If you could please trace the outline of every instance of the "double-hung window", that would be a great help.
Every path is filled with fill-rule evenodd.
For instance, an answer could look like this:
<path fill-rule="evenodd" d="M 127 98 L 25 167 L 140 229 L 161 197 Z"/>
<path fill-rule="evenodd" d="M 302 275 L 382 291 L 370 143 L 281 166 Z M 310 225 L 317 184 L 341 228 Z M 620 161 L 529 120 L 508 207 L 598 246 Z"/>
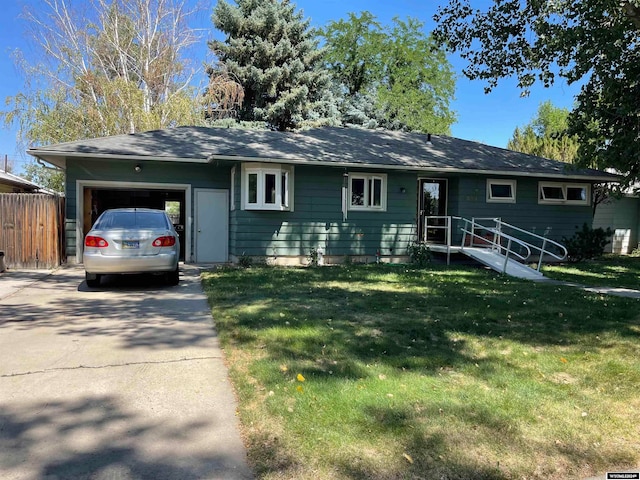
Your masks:
<path fill-rule="evenodd" d="M 386 211 L 387 182 L 387 178 L 385 174 L 350 173 L 348 176 L 348 188 L 349 210 L 365 210 Z"/>
<path fill-rule="evenodd" d="M 293 211 L 293 166 L 287 166 L 276 164 L 242 164 L 242 183 L 241 187 L 242 197 L 242 208 L 246 210 L 266 210 Z"/>
<path fill-rule="evenodd" d="M 540 182 L 538 200 L 539 204 L 554 204 L 577 205 L 590 205 L 590 184 L 565 184 L 557 182 Z"/>
<path fill-rule="evenodd" d="M 516 180 L 488 179 L 487 182 L 487 190 L 486 201 L 488 202 L 503 203 L 516 203 Z"/>

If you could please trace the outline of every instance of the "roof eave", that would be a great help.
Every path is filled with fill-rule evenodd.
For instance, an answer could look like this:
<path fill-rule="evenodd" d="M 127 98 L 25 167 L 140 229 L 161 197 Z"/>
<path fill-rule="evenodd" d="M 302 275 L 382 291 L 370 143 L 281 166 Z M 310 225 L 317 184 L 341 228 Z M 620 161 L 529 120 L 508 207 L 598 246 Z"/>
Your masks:
<path fill-rule="evenodd" d="M 207 164 L 216 160 L 227 161 L 265 163 L 274 163 L 342 168 L 358 168 L 388 170 L 399 170 L 437 173 L 451 173 L 487 175 L 496 175 L 518 177 L 526 176 L 540 178 L 574 179 L 595 182 L 620 182 L 620 177 L 612 174 L 594 175 L 563 173 L 553 173 L 518 171 L 509 171 L 485 169 L 476 169 L 449 167 L 434 167 L 411 164 L 397 165 L 348 162 L 339 163 L 331 161 L 279 158 L 256 157 L 212 154 L 205 157 L 194 158 L 174 157 L 158 157 L 147 155 L 134 155 L 112 154 L 77 152 L 62 152 L 40 149 L 28 149 L 27 153 L 61 168 L 66 168 L 66 158 L 108 159 L 117 160 L 148 161 Z"/>
<path fill-rule="evenodd" d="M 314 161 L 295 159 L 233 156 L 217 155 L 210 155 L 212 160 L 264 163 L 277 163 L 314 166 L 329 166 L 337 168 L 354 168 L 402 170 L 427 172 L 476 174 L 483 175 L 495 175 L 506 176 L 568 179 L 576 179 L 597 182 L 617 182 L 621 180 L 618 176 L 607 174 L 601 176 L 580 174 L 560 173 L 526 172 L 527 171 L 519 172 L 496 170 L 480 169 L 473 169 L 449 167 L 432 167 L 416 165 L 390 165 L 350 162 L 339 163 L 327 161 Z"/>
<path fill-rule="evenodd" d="M 106 159 L 115 160 L 152 161 L 187 163 L 196 163 L 203 164 L 210 163 L 210 157 L 194 158 L 169 157 L 146 155 L 110 154 L 101 153 L 97 152 L 93 153 L 81 152 L 61 152 L 39 149 L 30 149 L 26 152 L 33 156 L 48 162 L 61 168 L 66 168 L 66 158 Z"/>

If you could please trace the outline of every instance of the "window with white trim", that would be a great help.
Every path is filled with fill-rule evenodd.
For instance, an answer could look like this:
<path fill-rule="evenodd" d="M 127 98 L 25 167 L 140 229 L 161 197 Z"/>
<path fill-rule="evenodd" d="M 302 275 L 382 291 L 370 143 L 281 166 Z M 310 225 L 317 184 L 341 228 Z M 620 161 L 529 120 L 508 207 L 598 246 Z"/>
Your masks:
<path fill-rule="evenodd" d="M 242 164 L 241 192 L 242 198 L 242 210 L 264 210 L 293 211 L 293 166 L 288 166 L 276 164 Z"/>
<path fill-rule="evenodd" d="M 487 184 L 486 201 L 490 203 L 516 203 L 516 180 L 491 179 L 487 179 Z"/>
<path fill-rule="evenodd" d="M 539 186 L 538 203 L 543 204 L 583 205 L 590 205 L 590 184 L 565 184 L 557 182 L 539 182 Z"/>
<path fill-rule="evenodd" d="M 349 210 L 363 210 L 386 211 L 387 184 L 387 178 L 386 174 L 349 173 L 348 178 L 348 186 Z"/>

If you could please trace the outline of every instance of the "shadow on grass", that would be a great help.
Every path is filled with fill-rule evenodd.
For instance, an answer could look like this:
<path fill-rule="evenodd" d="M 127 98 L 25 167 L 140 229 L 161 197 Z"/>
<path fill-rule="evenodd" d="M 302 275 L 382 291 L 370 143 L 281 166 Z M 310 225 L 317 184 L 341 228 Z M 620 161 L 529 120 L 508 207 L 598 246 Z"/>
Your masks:
<path fill-rule="evenodd" d="M 512 388 L 507 382 L 515 378 L 526 383 L 539 374 L 525 363 L 511 363 L 508 357 L 496 354 L 478 356 L 467 340 L 471 337 L 487 342 L 513 341 L 537 351 L 556 348 L 599 353 L 625 342 L 635 346 L 640 338 L 638 301 L 592 295 L 576 289 L 513 279 L 477 269 L 436 267 L 421 272 L 399 266 L 352 267 L 308 269 L 257 268 L 245 270 L 228 269 L 204 275 L 204 283 L 223 342 L 255 354 L 257 359 L 250 375 L 268 386 L 283 363 L 321 384 L 352 385 L 364 379 L 375 380 L 379 370 L 434 378 L 464 369 L 468 378 L 497 391 Z M 555 444 L 553 439 L 533 445 L 522 444 L 524 438 L 529 438 L 517 425 L 539 421 L 532 416 L 536 400 L 554 387 L 541 384 L 535 396 L 528 398 L 526 391 L 512 401 L 520 404 L 516 423 L 511 421 L 510 411 L 498 411 L 469 400 L 467 405 L 458 398 L 429 403 L 420 413 L 399 404 L 388 407 L 357 405 L 364 417 L 359 436 L 383 441 L 390 435 L 412 453 L 413 463 L 380 471 L 380 463 L 365 454 L 346 459 L 338 455 L 333 466 L 346 478 L 430 478 L 509 479 L 513 473 L 483 461 L 480 454 L 456 453 L 450 438 L 443 438 L 425 428 L 412 429 L 418 422 L 444 414 L 473 429 L 472 438 L 487 438 L 506 449 L 518 445 L 518 451 L 538 451 L 543 458 L 561 458 L 571 467 L 588 464 L 591 458 L 609 464 L 634 461 L 626 452 L 619 456 L 595 451 L 583 445 Z M 279 460 L 262 468 L 265 473 L 298 468 L 296 461 L 279 450 L 285 446 L 270 442 L 269 456 Z M 568 475 L 551 471 L 558 478 L 572 477 Z M 616 339 L 611 343 L 602 340 L 608 336 Z"/>
<path fill-rule="evenodd" d="M 293 358 L 314 361 L 322 357 L 368 363 L 375 360 L 399 369 L 420 369 L 430 371 L 476 360 L 464 355 L 465 342 L 457 337 L 467 334 L 490 338 L 507 339 L 537 347 L 568 345 L 577 342 L 584 348 L 595 335 L 611 332 L 631 340 L 640 340 L 640 332 L 636 327 L 639 301 L 604 297 L 573 289 L 512 279 L 479 270 L 448 270 L 443 267 L 431 272 L 409 270 L 398 267 L 362 267 L 358 268 L 228 270 L 206 278 L 204 284 L 214 311 L 232 314 L 218 320 L 224 340 L 244 344 L 260 341 L 273 359 Z M 347 376 L 360 374 L 352 368 L 346 368 Z"/>

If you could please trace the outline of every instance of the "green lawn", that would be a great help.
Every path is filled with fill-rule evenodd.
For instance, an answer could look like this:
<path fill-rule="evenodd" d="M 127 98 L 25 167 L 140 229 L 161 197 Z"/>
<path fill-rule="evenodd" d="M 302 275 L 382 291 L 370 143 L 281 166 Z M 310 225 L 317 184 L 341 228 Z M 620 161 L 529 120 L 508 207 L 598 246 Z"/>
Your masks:
<path fill-rule="evenodd" d="M 616 255 L 605 255 L 601 259 L 579 262 L 544 266 L 542 270 L 544 275 L 554 279 L 578 283 L 591 286 L 619 287 L 640 290 L 640 257 L 636 257 Z"/>
<path fill-rule="evenodd" d="M 306 269 L 280 268 L 221 269 L 202 275 L 239 402 L 239 411 L 250 460 L 260 478 L 273 479 L 581 479 L 601 472 L 640 466 L 640 301 L 589 294 L 577 289 L 514 280 L 479 269 L 435 266 L 425 271 L 398 266 L 359 266 Z"/>

